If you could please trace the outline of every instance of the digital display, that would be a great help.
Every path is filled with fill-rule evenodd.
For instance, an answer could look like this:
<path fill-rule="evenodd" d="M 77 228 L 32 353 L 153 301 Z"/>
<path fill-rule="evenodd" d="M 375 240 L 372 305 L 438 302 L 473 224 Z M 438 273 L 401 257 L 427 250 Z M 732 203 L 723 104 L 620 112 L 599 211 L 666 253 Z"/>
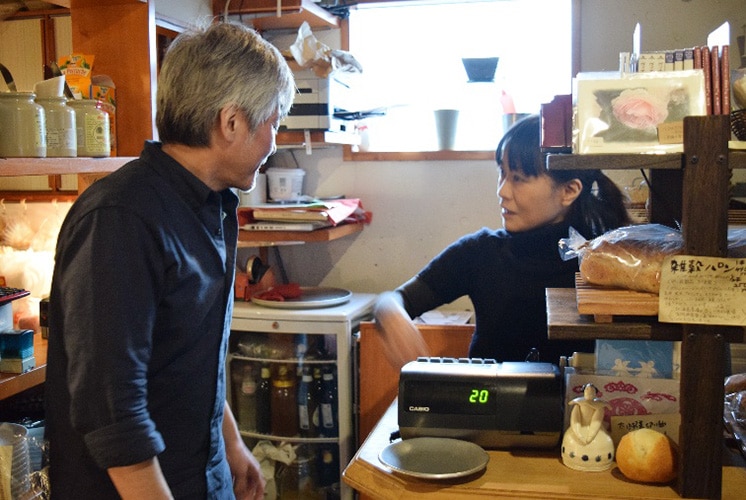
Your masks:
<path fill-rule="evenodd" d="M 497 410 L 497 401 L 495 388 L 492 384 L 451 381 L 446 383 L 438 381 L 408 380 L 403 382 L 403 389 L 400 395 L 406 411 L 424 413 L 472 414 L 481 415 L 495 414 Z"/>

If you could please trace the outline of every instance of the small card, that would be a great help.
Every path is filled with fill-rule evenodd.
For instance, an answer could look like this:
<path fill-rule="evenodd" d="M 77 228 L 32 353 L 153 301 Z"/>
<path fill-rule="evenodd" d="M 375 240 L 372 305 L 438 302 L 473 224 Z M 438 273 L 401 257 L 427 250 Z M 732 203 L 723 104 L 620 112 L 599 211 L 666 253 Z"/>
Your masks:
<path fill-rule="evenodd" d="M 671 438 L 674 442 L 678 443 L 680 420 L 680 413 L 668 414 L 634 415 L 615 416 L 611 416 L 610 433 L 613 441 L 617 446 L 622 436 L 632 431 L 644 428 L 651 429 L 662 433 Z"/>
<path fill-rule="evenodd" d="M 664 123 L 659 124 L 658 129 L 658 138 L 660 144 L 683 144 L 683 121 L 678 122 Z"/>
<path fill-rule="evenodd" d="M 726 258 L 679 255 L 666 258 L 662 264 L 659 300 L 659 322 L 701 324 L 746 326 L 746 258 Z"/>

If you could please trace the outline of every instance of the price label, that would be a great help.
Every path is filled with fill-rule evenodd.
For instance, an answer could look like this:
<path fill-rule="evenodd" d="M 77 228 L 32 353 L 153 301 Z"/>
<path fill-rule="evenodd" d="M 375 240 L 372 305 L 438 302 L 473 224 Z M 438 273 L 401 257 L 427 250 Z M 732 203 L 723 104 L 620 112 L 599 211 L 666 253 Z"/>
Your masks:
<path fill-rule="evenodd" d="M 683 122 L 667 122 L 665 123 L 661 123 L 658 127 L 658 138 L 660 144 L 683 144 Z"/>
<path fill-rule="evenodd" d="M 746 326 L 746 258 L 725 258 L 679 255 L 666 258 L 663 263 L 661 273 L 661 282 L 659 298 L 659 321 L 673 323 L 701 324 Z"/>

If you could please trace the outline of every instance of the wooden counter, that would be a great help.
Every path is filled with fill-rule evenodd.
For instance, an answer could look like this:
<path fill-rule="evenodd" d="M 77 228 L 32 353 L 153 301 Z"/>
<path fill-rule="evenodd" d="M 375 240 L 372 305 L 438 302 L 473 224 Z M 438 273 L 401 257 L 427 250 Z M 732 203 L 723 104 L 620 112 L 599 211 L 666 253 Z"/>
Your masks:
<path fill-rule="evenodd" d="M 343 473 L 343 481 L 361 493 L 377 499 L 418 499 L 423 496 L 453 500 L 480 497 L 489 498 L 578 499 L 662 499 L 680 498 L 673 483 L 669 485 L 644 485 L 630 482 L 623 477 L 616 467 L 604 472 L 582 472 L 571 470 L 563 465 L 558 450 L 542 451 L 519 450 L 509 451 L 489 451 L 490 459 L 485 472 L 464 482 L 448 481 L 427 481 L 394 473 L 378 461 L 378 454 L 388 444 L 391 433 L 398 430 L 396 400 L 358 451 Z M 722 500 L 743 499 L 746 488 L 746 468 L 738 453 L 726 448 L 723 458 Z"/>

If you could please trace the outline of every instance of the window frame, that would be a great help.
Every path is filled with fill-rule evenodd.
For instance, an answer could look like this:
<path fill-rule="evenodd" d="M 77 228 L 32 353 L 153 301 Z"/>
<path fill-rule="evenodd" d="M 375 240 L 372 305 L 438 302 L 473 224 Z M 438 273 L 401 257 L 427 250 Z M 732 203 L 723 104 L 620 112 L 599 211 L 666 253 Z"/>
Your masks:
<path fill-rule="evenodd" d="M 446 150 L 413 152 L 393 152 L 379 151 L 369 152 L 356 151 L 349 145 L 343 145 L 343 161 L 481 161 L 485 160 L 494 161 L 495 150 L 459 151 Z M 571 74 L 576 75 L 580 69 L 580 10 L 581 0 L 571 0 Z M 349 19 L 341 19 L 340 25 L 341 50 L 349 50 Z M 417 0 L 358 0 L 358 3 L 368 3 L 401 2 L 417 3 Z"/>

